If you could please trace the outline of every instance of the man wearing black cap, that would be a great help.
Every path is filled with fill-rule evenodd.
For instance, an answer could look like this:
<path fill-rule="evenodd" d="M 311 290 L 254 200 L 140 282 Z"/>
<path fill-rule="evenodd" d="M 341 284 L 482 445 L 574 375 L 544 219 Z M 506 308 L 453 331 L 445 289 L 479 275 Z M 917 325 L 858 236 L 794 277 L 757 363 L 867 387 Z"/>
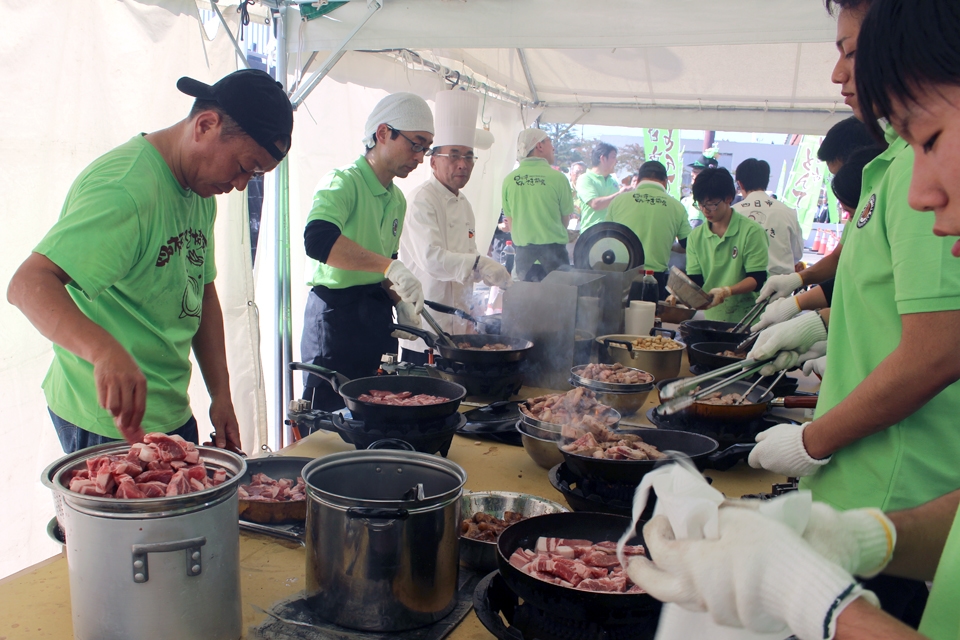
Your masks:
<path fill-rule="evenodd" d="M 719 151 L 716 147 L 711 147 L 703 152 L 701 156 L 694 162 L 687 165 L 691 170 L 691 186 L 703 169 L 716 168 L 720 165 L 716 157 Z M 687 211 L 691 226 L 696 227 L 703 223 L 705 219 L 701 211 L 695 206 L 692 192 L 688 196 L 682 197 L 681 202 Z"/>
<path fill-rule="evenodd" d="M 55 358 L 43 383 L 48 408 L 66 453 L 122 438 L 132 443 L 142 440 L 145 431 L 175 434 L 196 443 L 199 434 L 187 394 L 191 370 L 189 355 L 192 347 L 211 398 L 210 413 L 217 447 L 240 449 L 239 431 L 229 387 L 221 309 L 216 291 L 213 234 L 217 203 L 212 196 L 244 189 L 251 177 L 274 169 L 290 148 L 293 119 L 292 108 L 281 86 L 262 71 L 243 70 L 228 75 L 212 86 L 182 77 L 176 87 L 197 99 L 187 118 L 164 130 L 138 135 L 92 162 L 72 184 L 58 221 L 14 274 L 7 296 L 54 345 Z"/>

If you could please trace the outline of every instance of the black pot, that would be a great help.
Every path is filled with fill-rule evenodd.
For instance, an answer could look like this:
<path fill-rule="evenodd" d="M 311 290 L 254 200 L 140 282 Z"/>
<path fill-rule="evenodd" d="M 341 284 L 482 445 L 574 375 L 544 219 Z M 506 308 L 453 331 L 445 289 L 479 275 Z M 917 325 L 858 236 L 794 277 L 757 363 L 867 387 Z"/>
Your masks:
<path fill-rule="evenodd" d="M 706 320 L 690 320 L 680 323 L 679 328 L 682 339 L 687 344 L 707 342 L 721 342 L 738 344 L 750 336 L 750 331 L 734 333 L 728 331 L 735 327 L 736 323 Z"/>

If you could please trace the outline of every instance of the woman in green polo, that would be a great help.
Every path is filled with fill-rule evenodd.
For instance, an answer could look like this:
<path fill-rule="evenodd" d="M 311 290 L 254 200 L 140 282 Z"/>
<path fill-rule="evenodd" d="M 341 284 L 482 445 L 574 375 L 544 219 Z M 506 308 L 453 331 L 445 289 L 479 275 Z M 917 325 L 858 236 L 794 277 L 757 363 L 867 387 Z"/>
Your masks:
<path fill-rule="evenodd" d="M 692 186 L 694 200 L 706 219 L 706 223 L 694 229 L 687 241 L 687 274 L 695 282 L 710 293 L 712 300 L 705 308 L 705 317 L 710 320 L 739 322 L 755 303 L 758 291 L 767 278 L 768 238 L 762 226 L 746 217 L 736 214 L 730 206 L 736 194 L 733 178 L 725 168 L 707 168 L 698 175 Z"/>

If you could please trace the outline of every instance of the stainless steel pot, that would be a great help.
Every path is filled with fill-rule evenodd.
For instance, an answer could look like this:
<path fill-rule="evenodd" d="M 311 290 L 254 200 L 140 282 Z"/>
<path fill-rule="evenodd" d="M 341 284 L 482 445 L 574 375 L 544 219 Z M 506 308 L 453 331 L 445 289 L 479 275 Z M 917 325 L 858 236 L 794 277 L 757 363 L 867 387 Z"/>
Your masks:
<path fill-rule="evenodd" d="M 633 415 L 641 408 L 654 387 L 656 378 L 651 373 L 651 380 L 645 383 L 631 384 L 604 382 L 580 376 L 585 366 L 572 367 L 570 381 L 572 385 L 589 389 L 595 393 L 597 401 L 614 409 L 623 416 Z"/>
<path fill-rule="evenodd" d="M 307 595 L 311 607 L 322 617 L 344 627 L 372 631 L 397 631 L 426 626 L 444 617 L 452 610 L 456 599 L 459 560 L 460 500 L 467 473 L 457 464 L 436 456 L 406 451 L 366 450 L 335 454 L 310 462 L 302 472 L 307 485 L 306 558 Z"/>
<path fill-rule="evenodd" d="M 657 381 L 678 376 L 681 367 L 684 344 L 675 338 L 675 332 L 670 331 L 673 335 L 668 336 L 680 344 L 680 348 L 669 350 L 642 350 L 633 348 L 632 342 L 642 336 L 619 334 L 601 336 L 596 339 L 599 344 L 599 362 L 605 364 L 613 364 L 618 362 L 625 366 L 643 370 L 653 375 Z"/>
<path fill-rule="evenodd" d="M 58 515 L 66 540 L 74 635 L 77 640 L 125 640 L 144 636 L 202 640 L 232 640 L 240 637 L 242 628 L 239 558 L 238 497 L 237 486 L 247 466 L 241 457 L 224 450 L 198 446 L 207 469 L 226 469 L 228 480 L 215 487 L 198 492 L 166 498 L 127 500 L 77 494 L 66 489 L 73 470 L 85 468 L 85 460 L 96 456 L 124 454 L 130 447 L 122 443 L 97 446 L 62 458 L 46 468 L 41 479 L 56 495 Z"/>

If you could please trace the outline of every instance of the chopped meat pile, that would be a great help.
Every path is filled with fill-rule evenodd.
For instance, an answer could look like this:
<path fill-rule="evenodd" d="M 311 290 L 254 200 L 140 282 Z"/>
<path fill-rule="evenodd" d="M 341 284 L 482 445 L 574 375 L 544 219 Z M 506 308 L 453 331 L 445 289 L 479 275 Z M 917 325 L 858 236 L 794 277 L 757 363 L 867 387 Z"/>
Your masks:
<path fill-rule="evenodd" d="M 741 353 L 731 350 L 723 350 L 719 355 L 732 358 L 739 359 L 745 359 L 745 354 Z"/>
<path fill-rule="evenodd" d="M 369 393 L 362 394 L 358 398 L 359 401 L 375 404 L 398 406 L 423 406 L 443 403 L 449 401 L 449 398 L 442 397 L 425 394 L 417 394 L 415 395 L 408 391 L 398 392 L 400 393 L 378 390 L 370 390 Z"/>
<path fill-rule="evenodd" d="M 731 406 L 736 404 L 745 405 L 753 404 L 750 400 L 740 400 L 744 397 L 740 394 L 732 393 L 724 395 L 719 392 L 715 392 L 697 401 L 703 404 Z"/>
<path fill-rule="evenodd" d="M 523 413 L 540 421 L 561 426 L 563 435 L 569 437 L 579 437 L 586 432 L 591 432 L 596 435 L 609 433 L 608 426 L 615 424 L 619 421 L 618 414 L 610 408 L 597 402 L 594 393 L 579 386 L 563 394 L 556 394 L 532 398 L 519 405 Z"/>
<path fill-rule="evenodd" d="M 456 345 L 461 349 L 492 351 L 511 350 L 511 346 L 501 343 L 493 343 L 485 345 L 481 347 L 477 347 L 467 342 L 463 342 Z"/>
<path fill-rule="evenodd" d="M 227 480 L 226 469 L 216 469 L 210 474 L 200 458 L 200 452 L 193 444 L 176 435 L 171 436 L 160 433 L 147 433 L 143 442 L 134 444 L 125 455 L 107 455 L 87 458 L 86 469 L 73 471 L 69 481 L 69 489 L 80 494 L 123 499 L 161 498 L 186 494 L 215 486 Z"/>
<path fill-rule="evenodd" d="M 574 441 L 562 446 L 562 450 L 573 454 L 600 459 L 619 460 L 657 460 L 665 458 L 666 454 L 662 453 L 655 447 L 643 441 L 638 435 L 608 431 L 604 436 L 596 437 L 591 433 L 587 433 Z M 602 441 L 600 437 L 606 437 Z"/>
<path fill-rule="evenodd" d="M 626 367 L 619 363 L 611 365 L 607 364 L 587 364 L 579 374 L 581 378 L 589 379 L 607 383 L 626 384 L 645 384 L 653 381 L 653 376 L 646 372 L 636 369 Z"/>
<path fill-rule="evenodd" d="M 496 542 L 503 531 L 509 526 L 527 518 L 517 512 L 505 511 L 503 520 L 482 512 L 475 513 L 471 518 L 464 519 L 461 524 L 461 536 L 475 540 L 487 542 Z"/>
<path fill-rule="evenodd" d="M 617 543 L 610 541 L 594 543 L 588 540 L 550 538 L 540 537 L 537 542 L 535 550 L 517 549 L 509 559 L 510 564 L 521 571 L 541 580 L 569 588 L 587 591 L 635 594 L 646 593 L 631 582 L 616 556 Z M 624 554 L 629 557 L 645 554 L 644 547 L 627 545 Z"/>
<path fill-rule="evenodd" d="M 239 498 L 243 500 L 265 502 L 276 502 L 299 501 L 305 500 L 305 482 L 301 476 L 294 480 L 286 478 L 275 480 L 263 473 L 253 474 L 250 484 L 239 486 Z"/>

